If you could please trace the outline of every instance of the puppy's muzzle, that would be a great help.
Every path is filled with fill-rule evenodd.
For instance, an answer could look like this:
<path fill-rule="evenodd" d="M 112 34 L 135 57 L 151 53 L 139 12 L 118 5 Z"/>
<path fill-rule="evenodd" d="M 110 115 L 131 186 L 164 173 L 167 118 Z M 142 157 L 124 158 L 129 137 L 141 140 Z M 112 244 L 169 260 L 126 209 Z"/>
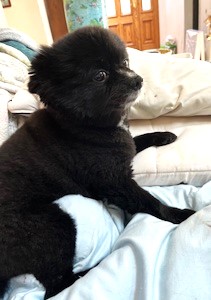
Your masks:
<path fill-rule="evenodd" d="M 130 86 L 134 89 L 132 90 L 139 91 L 137 90 L 141 89 L 143 81 L 143 78 L 136 74 L 133 78 L 131 78 Z"/>

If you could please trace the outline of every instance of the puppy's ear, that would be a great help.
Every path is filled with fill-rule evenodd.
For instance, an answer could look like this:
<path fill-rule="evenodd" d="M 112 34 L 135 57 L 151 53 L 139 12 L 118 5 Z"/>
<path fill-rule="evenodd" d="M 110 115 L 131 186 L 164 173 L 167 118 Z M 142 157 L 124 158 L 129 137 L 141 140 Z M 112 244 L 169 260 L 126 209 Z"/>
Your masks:
<path fill-rule="evenodd" d="M 28 88 L 31 93 L 34 93 L 39 95 L 41 99 L 41 101 L 47 104 L 48 100 L 47 94 L 48 96 L 52 85 L 51 83 L 54 79 L 54 76 L 55 72 L 54 68 L 57 62 L 56 61 L 57 59 L 55 54 L 54 53 L 54 49 L 51 47 L 44 46 L 37 55 L 32 62 L 31 68 L 29 72 L 30 77 L 28 85 Z"/>

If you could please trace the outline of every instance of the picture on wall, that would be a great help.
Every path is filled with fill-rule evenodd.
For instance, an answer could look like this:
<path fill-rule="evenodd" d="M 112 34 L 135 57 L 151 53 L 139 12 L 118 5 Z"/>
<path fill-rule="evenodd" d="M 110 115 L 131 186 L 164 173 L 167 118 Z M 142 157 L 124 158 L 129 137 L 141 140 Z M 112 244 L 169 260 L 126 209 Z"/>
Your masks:
<path fill-rule="evenodd" d="M 11 4 L 10 0 L 1 0 L 2 6 L 3 8 L 8 7 L 12 6 L 11 5 Z"/>

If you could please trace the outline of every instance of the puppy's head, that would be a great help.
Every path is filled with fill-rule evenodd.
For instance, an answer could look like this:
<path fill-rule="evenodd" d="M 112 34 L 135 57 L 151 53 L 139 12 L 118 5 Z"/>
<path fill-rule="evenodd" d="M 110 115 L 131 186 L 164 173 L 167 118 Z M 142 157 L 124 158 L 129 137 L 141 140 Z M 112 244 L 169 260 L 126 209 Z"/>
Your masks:
<path fill-rule="evenodd" d="M 142 78 L 129 69 L 128 60 L 128 56 L 124 44 L 115 34 L 108 30 L 100 27 L 84 27 L 69 34 L 57 42 L 51 47 L 44 47 L 32 62 L 32 66 L 29 87 L 30 92 L 38 94 L 44 103 L 62 113 L 74 115 L 78 118 L 109 118 L 113 113 L 122 115 L 129 103 L 135 100 L 142 85 Z"/>

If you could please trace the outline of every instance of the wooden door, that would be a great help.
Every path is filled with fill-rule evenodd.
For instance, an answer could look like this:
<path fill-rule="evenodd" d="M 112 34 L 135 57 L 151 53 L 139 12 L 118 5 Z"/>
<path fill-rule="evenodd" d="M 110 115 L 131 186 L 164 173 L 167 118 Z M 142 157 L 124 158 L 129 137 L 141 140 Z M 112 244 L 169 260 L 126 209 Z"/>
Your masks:
<path fill-rule="evenodd" d="M 67 27 L 64 9 L 63 0 L 44 0 L 45 5 L 51 31 L 53 39 L 53 41 L 56 41 L 63 36 L 68 33 L 68 29 Z"/>
<path fill-rule="evenodd" d="M 107 11 L 108 19 L 108 25 L 111 30 L 115 32 L 123 39 L 127 46 L 135 48 L 142 50 L 159 48 L 160 44 L 159 37 L 159 23 L 158 4 L 158 0 L 106 0 Z"/>

